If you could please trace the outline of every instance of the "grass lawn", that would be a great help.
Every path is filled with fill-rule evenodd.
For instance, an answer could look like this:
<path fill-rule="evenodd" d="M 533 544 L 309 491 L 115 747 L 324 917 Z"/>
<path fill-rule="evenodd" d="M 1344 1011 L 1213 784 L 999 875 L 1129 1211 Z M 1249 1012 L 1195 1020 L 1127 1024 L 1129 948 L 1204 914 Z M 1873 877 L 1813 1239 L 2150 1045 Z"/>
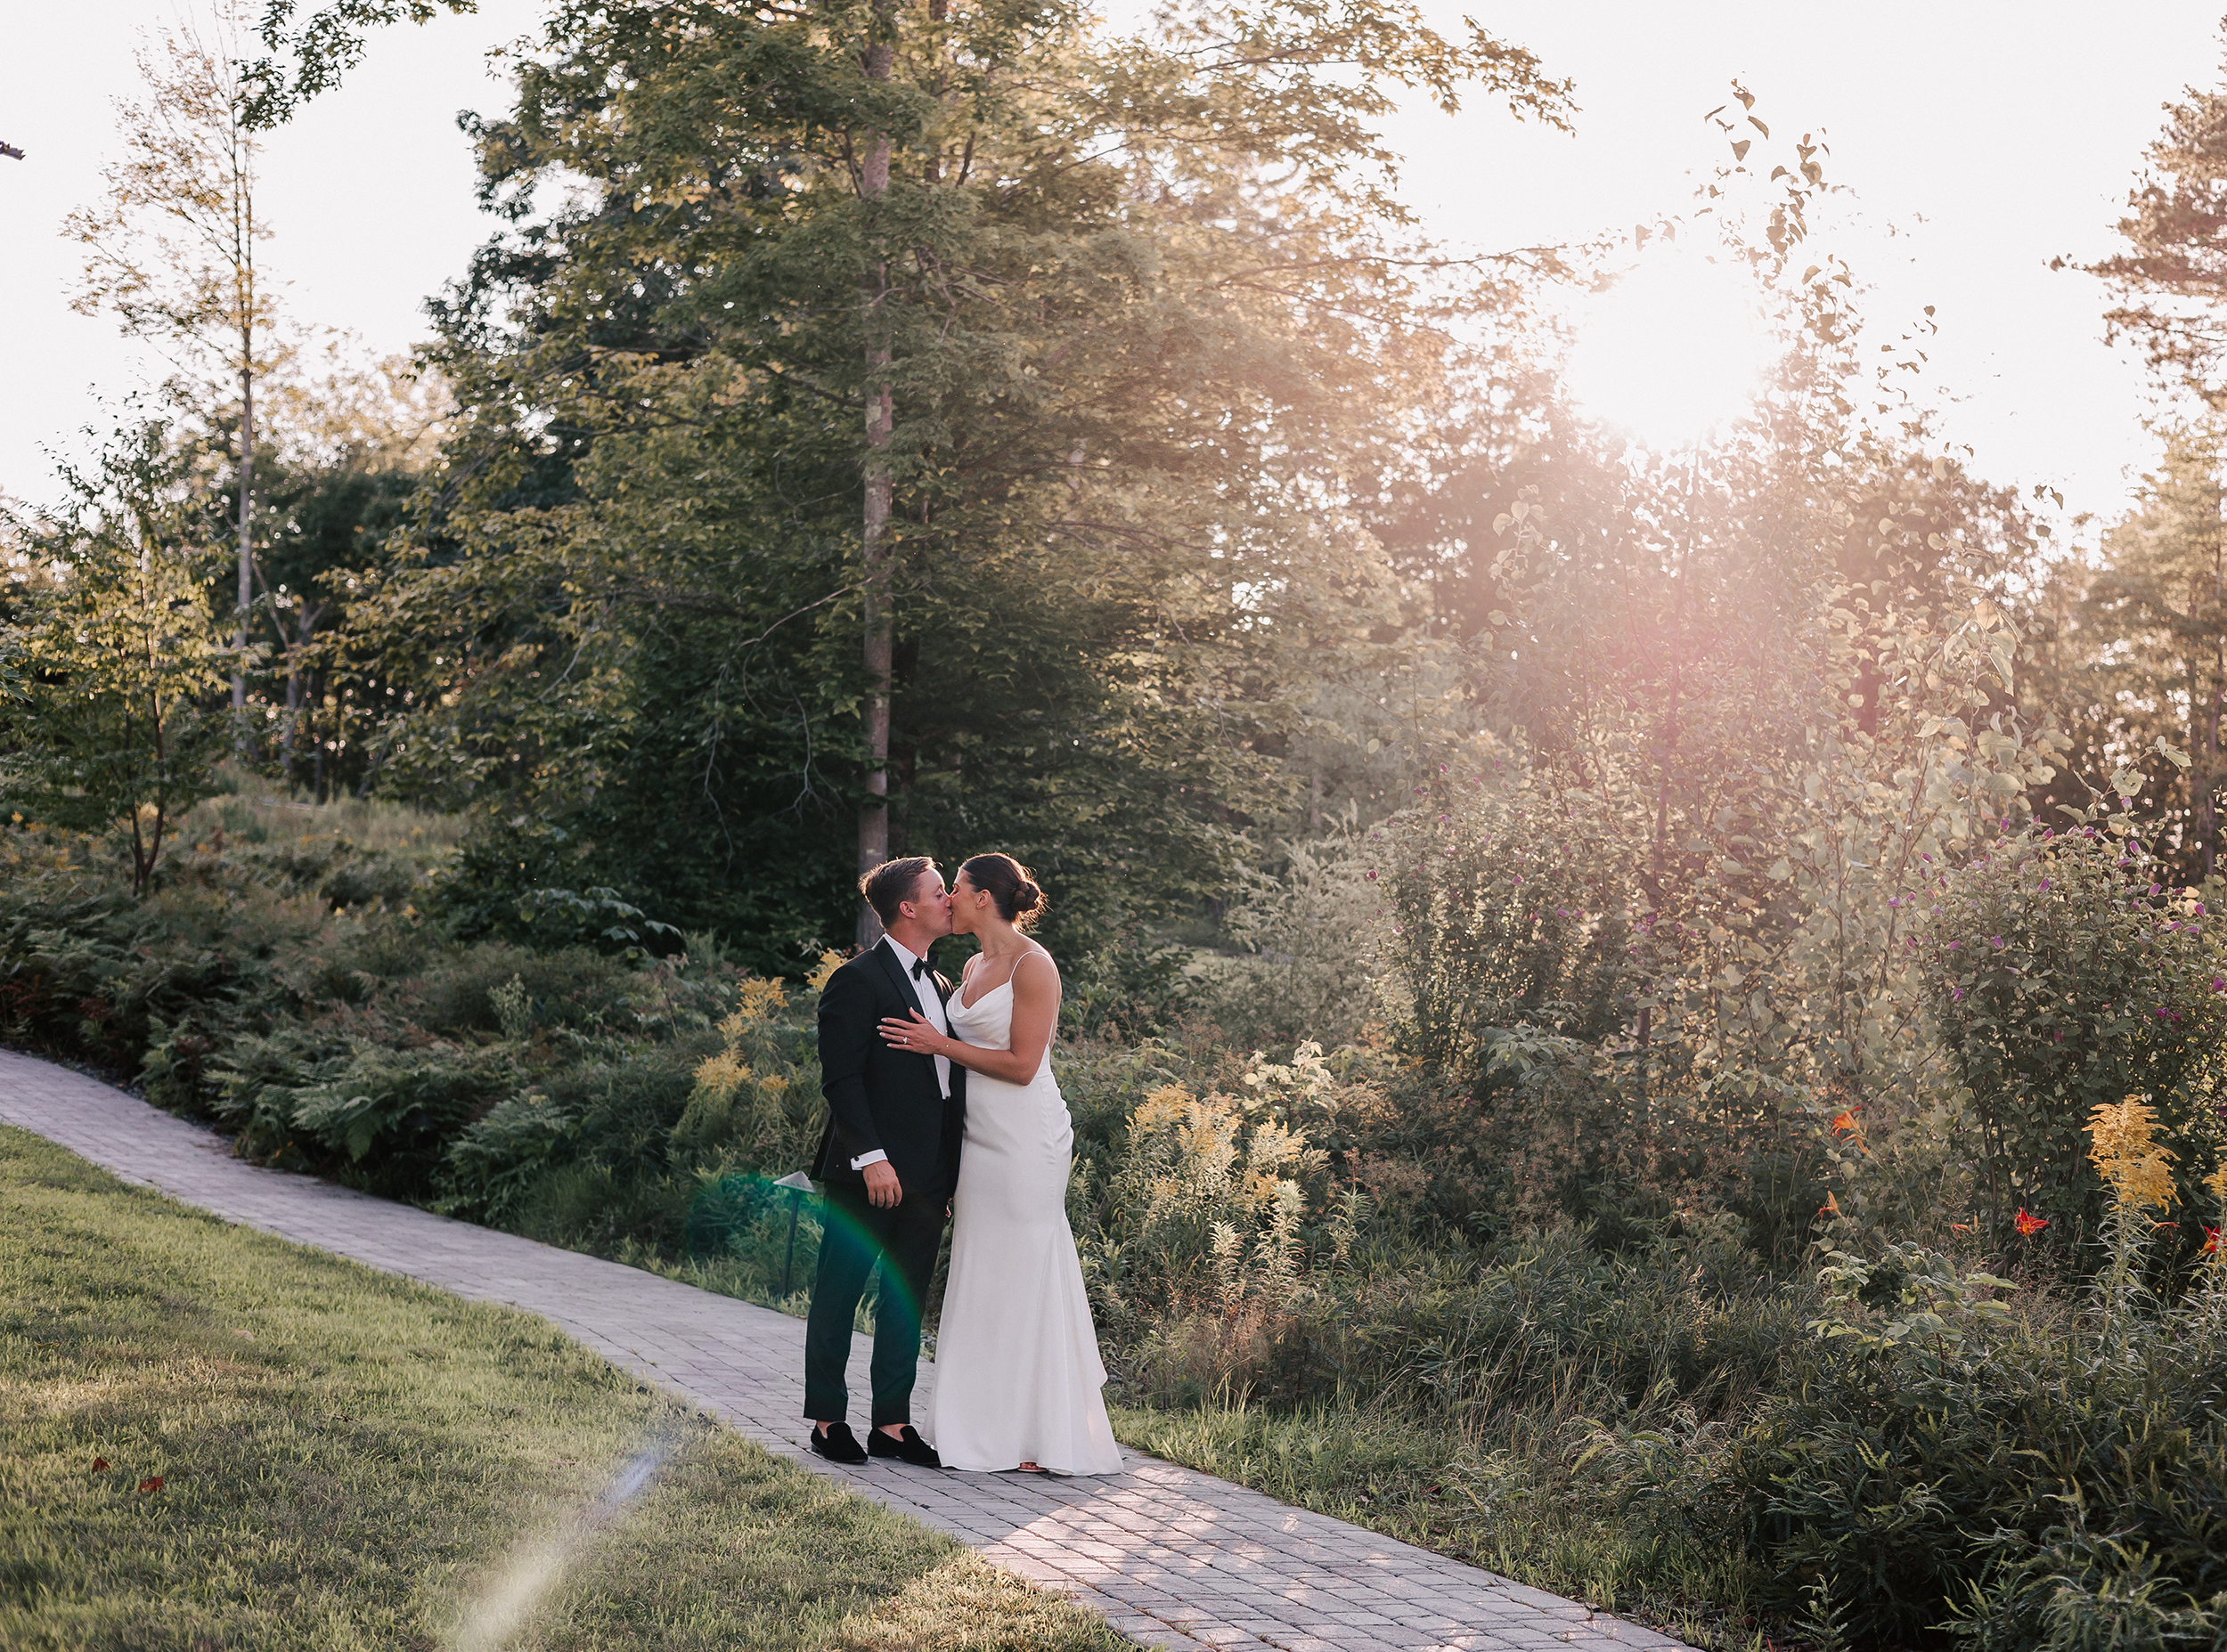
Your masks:
<path fill-rule="evenodd" d="M 1093 1615 L 990 1567 L 950 1541 L 783 1462 L 618 1371 L 531 1315 L 472 1304 L 221 1221 L 119 1182 L 34 1135 L 0 1127 L 0 1647 L 17 1648 L 702 1648 L 1107 1651 L 1124 1644 Z M 657 1465 L 630 1497 L 626 1468 Z"/>

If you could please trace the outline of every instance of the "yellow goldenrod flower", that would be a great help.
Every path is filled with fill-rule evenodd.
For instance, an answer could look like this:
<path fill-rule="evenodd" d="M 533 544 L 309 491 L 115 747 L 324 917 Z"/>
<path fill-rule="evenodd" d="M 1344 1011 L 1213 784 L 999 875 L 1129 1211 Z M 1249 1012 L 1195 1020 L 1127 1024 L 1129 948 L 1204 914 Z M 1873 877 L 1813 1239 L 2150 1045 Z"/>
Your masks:
<path fill-rule="evenodd" d="M 697 1066 L 693 1076 L 698 1090 L 708 1096 L 722 1102 L 730 1097 L 751 1075 L 750 1069 L 739 1060 L 732 1050 L 723 1050 L 706 1059 Z"/>
<path fill-rule="evenodd" d="M 2175 1154 L 2155 1140 L 2158 1119 L 2153 1109 L 2141 1098 L 2131 1095 L 2119 1104 L 2099 1104 L 2092 1112 L 2087 1127 L 2092 1141 L 2090 1156 L 2122 1205 L 2137 1209 L 2170 1205 L 2174 1200 L 2170 1167 Z"/>
<path fill-rule="evenodd" d="M 769 980 L 746 979 L 738 987 L 738 1012 L 745 1021 L 763 1021 L 786 1005 L 786 983 L 778 978 Z"/>

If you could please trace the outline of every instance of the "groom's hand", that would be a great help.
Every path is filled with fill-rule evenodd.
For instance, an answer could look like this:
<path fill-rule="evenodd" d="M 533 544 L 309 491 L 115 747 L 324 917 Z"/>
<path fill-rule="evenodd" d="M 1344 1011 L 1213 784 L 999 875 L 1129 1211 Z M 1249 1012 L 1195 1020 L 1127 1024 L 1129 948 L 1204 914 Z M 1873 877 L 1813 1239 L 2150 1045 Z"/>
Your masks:
<path fill-rule="evenodd" d="M 903 1197 L 900 1178 L 885 1160 L 865 1167 L 863 1172 L 869 1203 L 876 1208 L 890 1208 L 899 1204 Z"/>

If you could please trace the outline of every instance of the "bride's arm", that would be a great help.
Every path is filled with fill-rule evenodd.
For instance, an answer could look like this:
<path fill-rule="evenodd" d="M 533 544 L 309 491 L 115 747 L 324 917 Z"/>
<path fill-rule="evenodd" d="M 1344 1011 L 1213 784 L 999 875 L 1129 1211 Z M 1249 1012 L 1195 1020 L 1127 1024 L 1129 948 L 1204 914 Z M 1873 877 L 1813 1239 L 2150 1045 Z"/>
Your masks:
<path fill-rule="evenodd" d="M 941 1054 L 958 1064 L 989 1078 L 1019 1085 L 1029 1083 L 1041 1066 L 1056 1022 L 1061 996 L 1057 971 L 1048 956 L 1032 952 L 1017 964 L 1012 982 L 1014 997 L 1008 1049 L 993 1050 L 946 1037 L 916 1010 L 903 1019 L 885 1019 L 881 1024 L 882 1037 L 895 1046 L 931 1055 Z M 1047 966 L 1040 971 L 1026 967 L 1040 956 Z"/>

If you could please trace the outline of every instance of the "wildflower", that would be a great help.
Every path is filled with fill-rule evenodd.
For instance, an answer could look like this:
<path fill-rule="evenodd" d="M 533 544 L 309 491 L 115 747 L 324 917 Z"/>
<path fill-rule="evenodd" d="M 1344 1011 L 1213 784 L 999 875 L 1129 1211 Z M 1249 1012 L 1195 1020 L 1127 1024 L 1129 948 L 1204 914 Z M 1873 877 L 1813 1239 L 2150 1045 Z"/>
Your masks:
<path fill-rule="evenodd" d="M 2131 1095 L 2119 1104 L 2100 1104 L 2092 1111 L 2087 1127 L 2092 1142 L 2090 1156 L 2122 1205 L 2136 1210 L 2169 1205 L 2174 1200 L 2169 1165 L 2176 1155 L 2155 1140 L 2158 1120 L 2154 1110 L 2140 1097 Z"/>
<path fill-rule="evenodd" d="M 2014 1219 L 2014 1226 L 2021 1237 L 2032 1238 L 2050 1225 L 2050 1219 L 2035 1216 L 2021 1206 Z"/>
<path fill-rule="evenodd" d="M 1375 870 L 1371 869 L 1366 874 L 1366 877 L 1367 881 L 1375 881 L 1379 875 Z"/>
<path fill-rule="evenodd" d="M 1856 1116 L 1860 1110 L 1860 1103 L 1843 1110 L 1831 1119 L 1829 1128 L 1836 1134 L 1852 1133 L 1861 1128 Z"/>
<path fill-rule="evenodd" d="M 2043 878 L 2039 882 L 2039 890 L 2046 891 L 2050 887 L 2050 880 Z"/>
<path fill-rule="evenodd" d="M 1829 1190 L 1826 1202 L 1818 1208 L 1817 1215 L 1838 1217 L 1843 1214 L 1838 1205 L 1836 1194 Z"/>
<path fill-rule="evenodd" d="M 2205 1225 L 2206 1239 L 2199 1254 L 2215 1263 L 2222 1255 L 2221 1238 L 2221 1229 L 2216 1225 Z"/>
<path fill-rule="evenodd" d="M 755 1021 L 766 1019 L 775 1011 L 786 1006 L 786 985 L 779 978 L 769 980 L 746 980 L 739 984 L 738 1011 L 744 1021 Z"/>

